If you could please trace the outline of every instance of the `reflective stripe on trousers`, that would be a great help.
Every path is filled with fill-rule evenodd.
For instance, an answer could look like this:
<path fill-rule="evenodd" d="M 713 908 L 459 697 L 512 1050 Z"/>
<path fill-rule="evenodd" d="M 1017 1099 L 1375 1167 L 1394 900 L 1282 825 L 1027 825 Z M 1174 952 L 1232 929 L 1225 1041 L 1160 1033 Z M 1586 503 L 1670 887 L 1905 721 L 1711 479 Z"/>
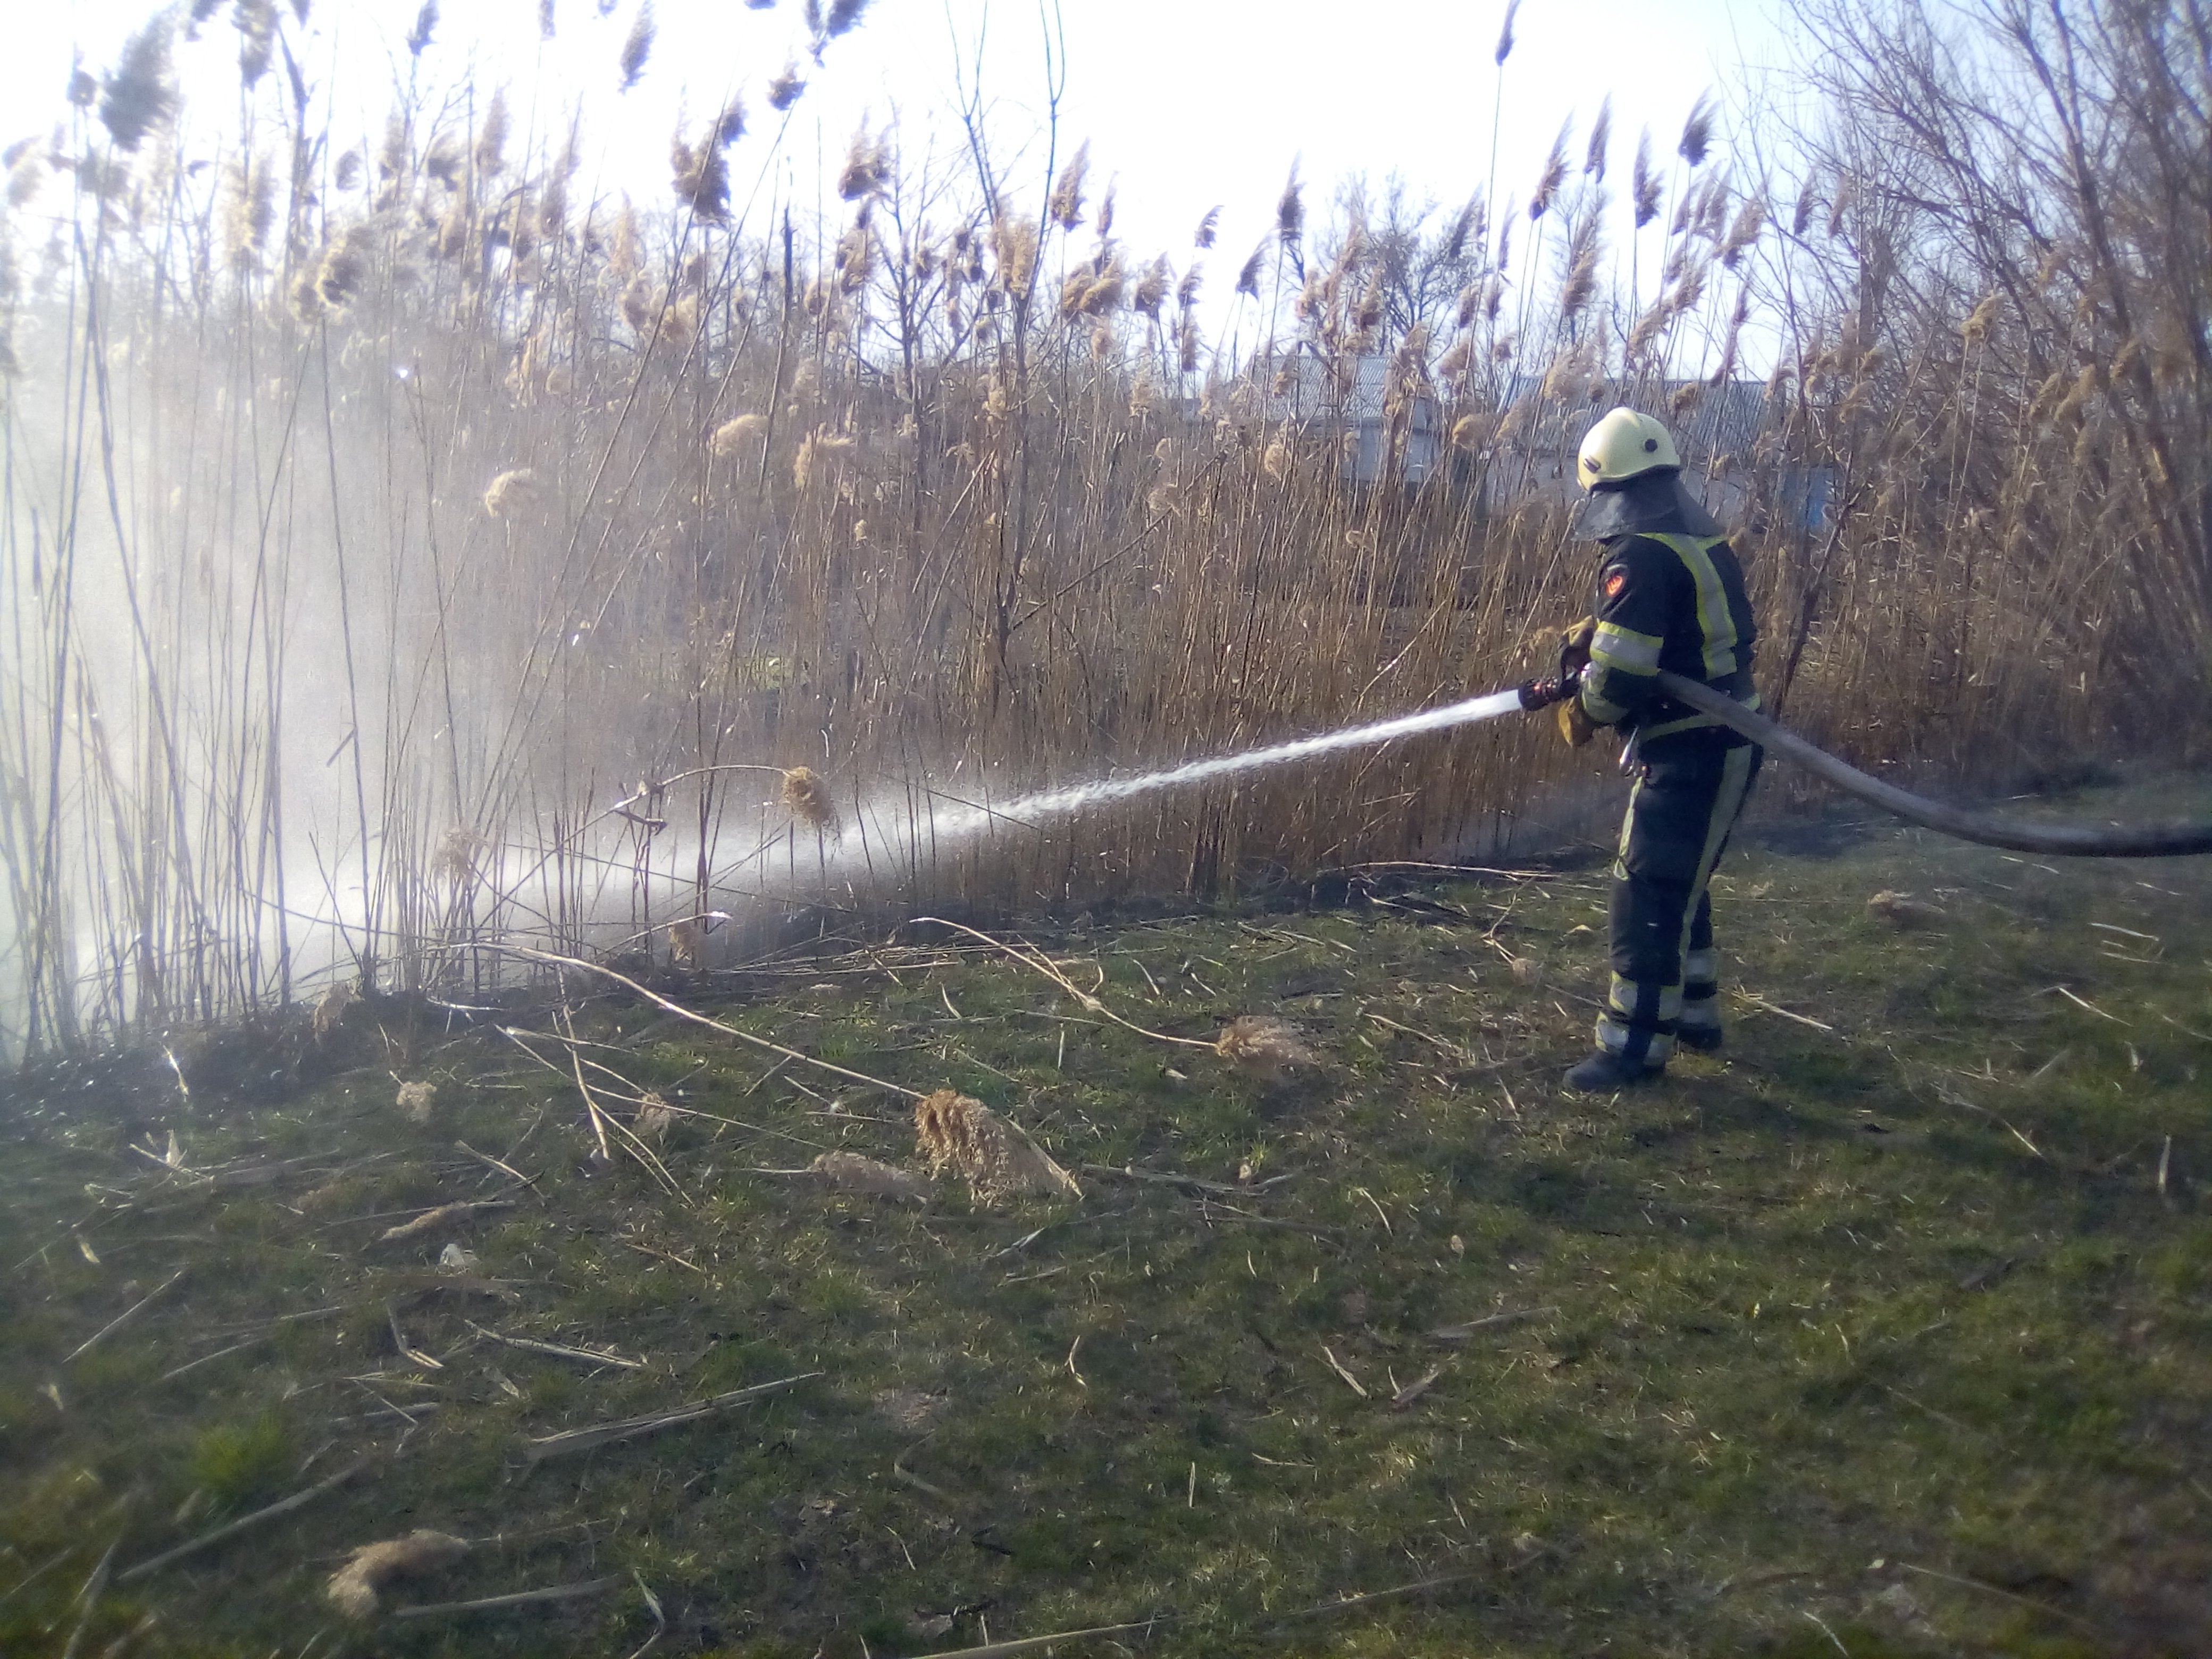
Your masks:
<path fill-rule="evenodd" d="M 1611 900 L 1613 977 L 1606 1011 L 1597 1023 L 1596 1042 L 1610 1053 L 1656 1067 L 1665 1064 L 1683 1025 L 1717 1030 L 1717 963 L 1714 956 L 1708 884 L 1759 769 L 1762 751 L 1748 745 L 1723 746 L 1717 732 L 1712 740 L 1690 738 L 1679 753 L 1647 760 L 1632 796 L 1622 829 Z"/>

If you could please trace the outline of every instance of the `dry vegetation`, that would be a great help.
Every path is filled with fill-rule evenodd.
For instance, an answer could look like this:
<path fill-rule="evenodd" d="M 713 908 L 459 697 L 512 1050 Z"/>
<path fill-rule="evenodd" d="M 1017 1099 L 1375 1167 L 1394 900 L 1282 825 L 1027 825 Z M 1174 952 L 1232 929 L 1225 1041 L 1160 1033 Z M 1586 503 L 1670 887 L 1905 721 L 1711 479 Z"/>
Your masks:
<path fill-rule="evenodd" d="M 881 829 L 963 801 L 1406 709 L 1513 678 L 1544 625 L 1578 607 L 1584 573 L 1563 544 L 1559 461 L 1595 402 L 1665 402 L 1744 537 L 1770 641 L 1763 669 L 1794 722 L 1856 757 L 2014 777 L 2085 754 L 2188 751 L 2203 728 L 2206 641 L 2205 16 L 2193 0 L 2107 7 L 2074 21 L 1995 0 L 1943 43 L 1911 0 L 1866 10 L 1807 0 L 1824 101 L 1784 153 L 1724 140 L 1703 106 L 1668 154 L 1645 134 L 1628 173 L 1634 240 L 1605 246 L 1623 142 L 1565 130 L 1532 194 L 1442 213 L 1348 190 L 1317 218 L 1294 179 L 1256 250 L 1130 250 L 1080 149 L 1039 174 L 1004 169 L 980 124 L 954 159 L 864 130 L 836 179 L 839 216 L 816 225 L 757 192 L 800 76 L 674 135 L 669 198 L 580 199 L 572 128 L 522 129 L 495 88 L 448 103 L 409 84 L 374 143 L 314 129 L 289 54 L 295 14 L 238 6 L 242 125 L 219 151 L 175 117 L 169 18 L 156 18 L 53 134 L 8 149 L 4 524 L 0 526 L 0 834 L 7 1048 L 16 1055 L 289 1004 L 326 981 L 471 995 L 519 972 L 503 943 L 700 962 L 754 937 L 720 914 L 763 888 L 775 906 L 1082 905 L 1128 892 L 1218 892 L 1253 876 L 1484 844 L 1567 769 L 1532 721 L 951 844 Z M 1368 482 L 1345 462 L 1362 399 L 1377 416 Z M 809 15 L 817 50 L 859 21 L 852 4 Z M 653 43 L 641 12 L 619 65 L 635 81 Z M 1414 465 L 1427 422 L 1449 440 L 1434 466 Z M 1833 509 L 1808 527 L 1804 498 L 1823 479 Z M 410 48 L 436 62 L 430 7 Z"/>

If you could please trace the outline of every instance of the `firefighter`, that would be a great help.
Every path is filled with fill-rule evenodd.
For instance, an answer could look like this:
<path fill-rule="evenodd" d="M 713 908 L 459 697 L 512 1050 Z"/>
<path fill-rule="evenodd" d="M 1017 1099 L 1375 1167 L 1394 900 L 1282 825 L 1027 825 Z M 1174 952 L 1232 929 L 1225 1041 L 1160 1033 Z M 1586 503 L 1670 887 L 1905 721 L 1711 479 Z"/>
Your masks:
<path fill-rule="evenodd" d="M 1565 632 L 1566 662 L 1582 669 L 1577 691 L 1559 705 L 1559 725 L 1569 742 L 1580 748 L 1603 726 L 1625 734 L 1624 767 L 1637 775 L 1620 835 L 1610 902 L 1612 978 L 1593 1053 L 1565 1075 L 1569 1089 L 1606 1091 L 1659 1078 L 1676 1045 L 1712 1053 L 1723 1043 L 1708 883 L 1759 768 L 1762 750 L 1726 726 L 1660 694 L 1654 676 L 1661 669 L 1703 682 L 1755 709 L 1759 702 L 1751 674 L 1755 630 L 1740 564 L 1722 527 L 1685 490 L 1674 443 L 1659 420 L 1622 406 L 1592 427 L 1579 449 L 1578 476 L 1588 495 L 1580 532 L 1603 545 L 1594 613 Z"/>

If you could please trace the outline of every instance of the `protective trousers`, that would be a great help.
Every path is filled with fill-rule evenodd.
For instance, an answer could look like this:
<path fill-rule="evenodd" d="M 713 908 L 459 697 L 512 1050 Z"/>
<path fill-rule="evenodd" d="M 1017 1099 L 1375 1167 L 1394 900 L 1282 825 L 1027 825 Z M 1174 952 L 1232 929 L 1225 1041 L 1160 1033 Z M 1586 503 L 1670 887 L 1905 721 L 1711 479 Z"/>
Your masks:
<path fill-rule="evenodd" d="M 1595 1029 L 1598 1046 L 1628 1061 L 1657 1070 L 1669 1059 L 1680 1031 L 1692 1046 L 1711 1046 L 1718 1041 L 1717 980 L 1708 884 L 1759 768 L 1762 751 L 1754 746 L 1730 744 L 1720 732 L 1702 732 L 1668 740 L 1662 757 L 1645 759 L 1630 801 L 1621 832 L 1610 905 L 1613 974 L 1607 1006 Z"/>

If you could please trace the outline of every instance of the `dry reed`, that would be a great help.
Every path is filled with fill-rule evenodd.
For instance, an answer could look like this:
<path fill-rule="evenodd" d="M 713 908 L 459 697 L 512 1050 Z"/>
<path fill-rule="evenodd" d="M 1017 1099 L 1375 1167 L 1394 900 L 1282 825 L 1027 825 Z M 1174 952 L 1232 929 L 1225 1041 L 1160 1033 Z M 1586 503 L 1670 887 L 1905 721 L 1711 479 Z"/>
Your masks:
<path fill-rule="evenodd" d="M 678 1120 L 677 1110 L 658 1092 L 647 1091 L 641 1098 L 631 1126 L 633 1133 L 642 1141 L 653 1145 L 660 1143 Z"/>
<path fill-rule="evenodd" d="M 2189 100 L 2148 95 L 1986 120 L 1954 98 L 1965 161 L 1914 149 L 1914 99 L 1951 94 L 1837 0 L 1832 0 L 1831 122 L 1780 159 L 1754 155 L 1699 100 L 1668 180 L 1642 142 L 1610 253 L 1602 121 L 1571 170 L 1562 136 L 1520 215 L 1494 183 L 1453 214 L 1355 192 L 1322 213 L 1293 175 L 1224 295 L 1242 356 L 1208 338 L 1199 260 L 1100 245 L 1090 157 L 1030 178 L 981 143 L 972 180 L 924 179 L 885 133 L 859 136 L 825 223 L 743 204 L 781 165 L 732 103 L 691 132 L 653 198 L 586 199 L 569 141 L 524 135 L 495 96 L 399 109 L 370 147 L 291 130 L 195 173 L 169 111 L 161 33 L 76 95 L 114 142 L 14 153 L 9 200 L 81 224 L 55 282 L 0 288 L 12 485 L 61 541 L 0 526 L 0 852 L 15 937 L 0 954 L 0 1042 L 12 1056 L 289 1003 L 328 981 L 310 1029 L 330 1042 L 360 991 L 478 988 L 512 974 L 521 939 L 570 957 L 653 941 L 696 966 L 687 919 L 760 881 L 775 844 L 783 886 L 860 907 L 1230 891 L 1251 875 L 1494 848 L 1529 800 L 1580 769 L 1528 721 L 965 838 L 932 840 L 930 803 L 1009 795 L 1443 701 L 1534 671 L 1529 619 L 1587 608 L 1559 474 L 1596 396 L 1676 412 L 1695 480 L 1739 534 L 1761 620 L 1763 680 L 1795 725 L 1846 753 L 1997 776 L 2071 753 L 2183 753 L 2200 739 L 2211 586 L 2201 514 L 2212 411 L 2188 175 L 2160 158 L 2203 153 Z M 2114 55 L 2099 84 L 2162 86 L 2181 58 L 2134 14 L 2071 48 Z M 268 121 L 296 117 L 258 41 L 297 47 L 285 9 L 245 6 L 240 96 Z M 914 802 L 899 823 L 843 813 L 805 767 L 765 804 L 727 769 L 805 753 L 862 799 Z M 2069 122 L 2116 162 L 2089 204 L 2064 164 Z M 106 365 L 109 393 L 81 407 L 64 351 Z M 608 778 L 684 780 L 611 812 Z M 74 477 L 117 505 L 112 524 L 66 510 Z M 444 51 L 427 8 L 409 41 L 428 75 Z M 833 4 L 806 31 L 811 52 L 858 19 Z M 2093 206 L 2147 252 L 2099 249 Z M 793 67 L 760 93 L 783 112 L 805 86 Z M 786 817 L 823 833 L 823 859 L 793 854 Z M 88 633 L 88 606 L 131 626 Z"/>
<path fill-rule="evenodd" d="M 783 775 L 780 793 L 782 802 L 795 817 L 818 831 L 834 836 L 839 832 L 840 819 L 824 781 L 809 768 L 802 766 L 787 769 Z"/>
<path fill-rule="evenodd" d="M 1296 1027 L 1285 1020 L 1270 1016 L 1244 1015 L 1232 1021 L 1220 1034 L 1215 1043 L 1216 1051 L 1238 1068 L 1269 1084 L 1283 1081 L 1298 1072 L 1314 1067 L 1319 1061 Z"/>
<path fill-rule="evenodd" d="M 834 1188 L 902 1203 L 927 1203 L 931 1194 L 927 1182 L 915 1173 L 865 1156 L 844 1152 L 830 1152 L 819 1154 L 809 1168 L 827 1185 Z"/>
<path fill-rule="evenodd" d="M 1004 1197 L 1027 1195 L 1080 1199 L 1082 1190 L 1073 1176 L 1023 1130 L 979 1102 L 942 1088 L 917 1103 L 915 1112 L 918 1153 L 935 1173 L 949 1169 L 966 1179 L 979 1200 L 988 1204 Z"/>
<path fill-rule="evenodd" d="M 1945 911 L 1939 906 L 1903 892 L 1885 890 L 1871 896 L 1865 905 L 1869 915 L 1901 929 L 1924 929 L 1940 925 L 1946 918 Z"/>
<path fill-rule="evenodd" d="M 346 1617 L 359 1620 L 372 1619 L 379 1610 L 380 1592 L 395 1579 L 431 1572 L 453 1564 L 466 1555 L 470 1547 L 465 1540 L 435 1530 L 420 1529 L 407 1534 L 361 1547 L 330 1579 L 325 1587 L 326 1598 Z"/>

